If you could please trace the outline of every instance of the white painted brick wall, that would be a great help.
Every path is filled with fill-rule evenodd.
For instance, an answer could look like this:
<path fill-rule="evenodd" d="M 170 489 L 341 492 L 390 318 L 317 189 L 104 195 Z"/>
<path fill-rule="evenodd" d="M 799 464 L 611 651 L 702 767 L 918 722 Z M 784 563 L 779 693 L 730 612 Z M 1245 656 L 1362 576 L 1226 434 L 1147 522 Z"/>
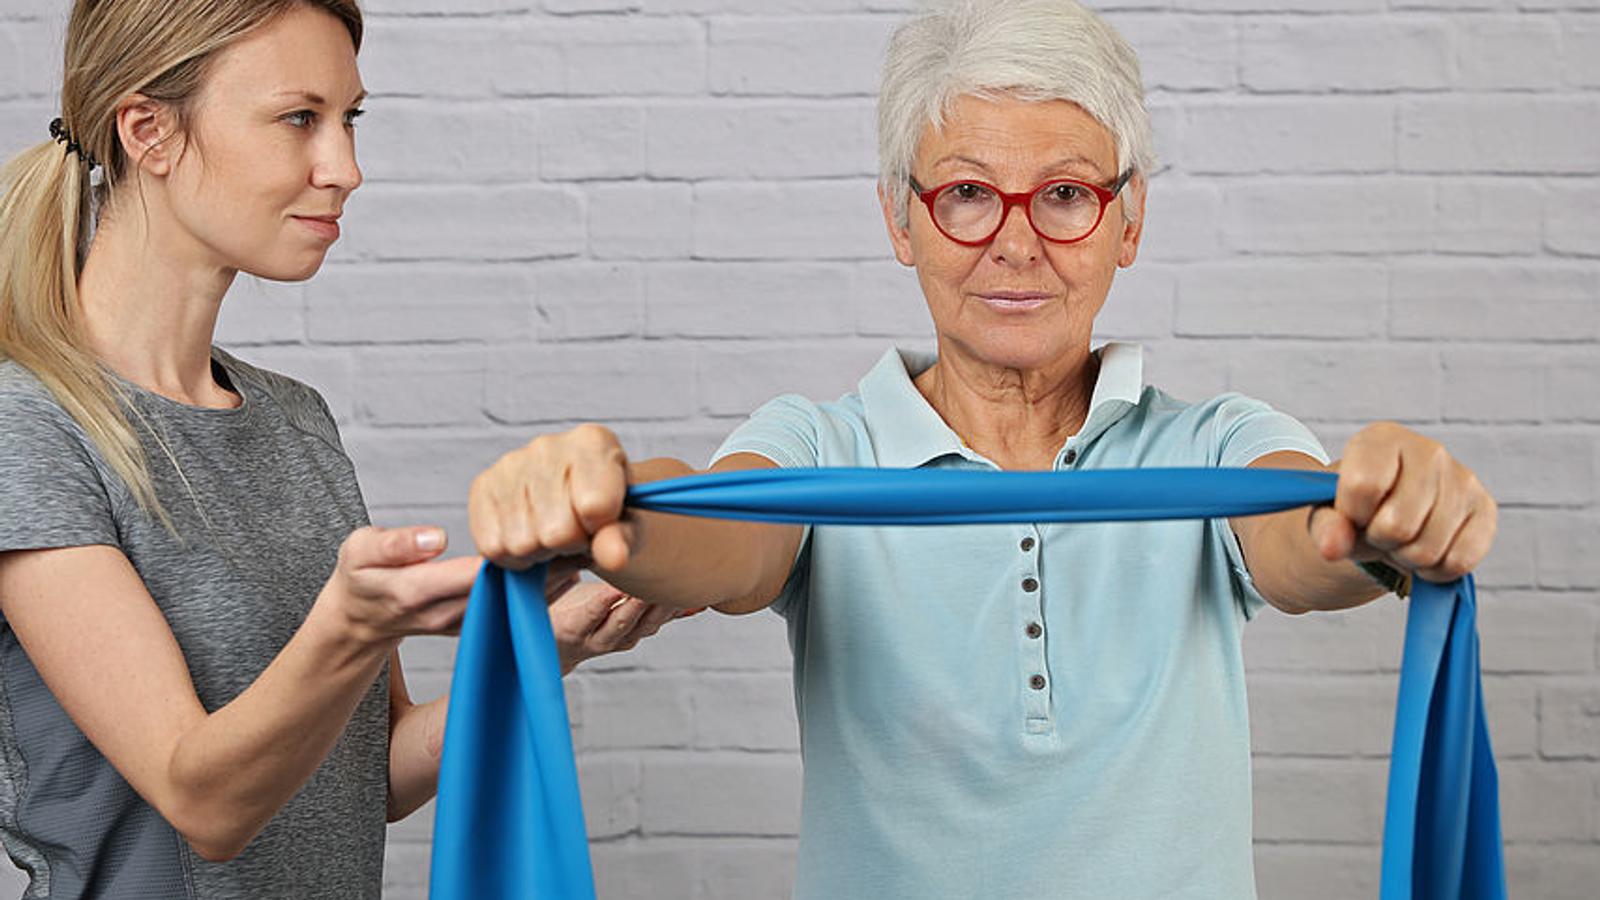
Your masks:
<path fill-rule="evenodd" d="M 911 0 L 371 0 L 363 73 L 373 93 L 360 144 L 368 185 L 352 201 L 346 236 L 319 277 L 302 287 L 241 281 L 225 309 L 222 340 L 248 358 L 310 380 L 329 396 L 380 522 L 441 521 L 467 546 L 462 499 L 475 472 L 532 434 L 591 417 L 611 422 L 637 452 L 703 459 L 741 415 L 780 390 L 830 398 L 847 389 L 888 343 L 928 344 L 916 281 L 889 260 L 873 193 L 873 99 L 884 40 Z M 1600 89 L 1600 4 L 1592 0 L 1109 0 L 1101 4 L 1143 54 L 1162 167 L 1152 187 L 1144 259 L 1118 282 L 1100 323 L 1102 336 L 1144 341 L 1152 377 L 1183 397 L 1240 389 L 1300 414 L 1335 450 L 1363 421 L 1392 417 L 1448 440 L 1506 503 L 1497 550 L 1481 571 L 1485 685 L 1502 773 L 1509 877 L 1518 898 L 1592 900 L 1600 883 Z M 776 616 L 730 619 L 708 614 L 675 625 L 631 654 L 594 661 L 568 683 L 602 897 L 760 900 L 786 896 L 793 865 L 800 774 L 786 643 Z M 1246 636 L 1256 757 L 1257 872 L 1264 899 L 1375 896 L 1384 775 L 1403 608 L 1391 600 L 1350 614 L 1300 619 L 1264 614 Z M 64 0 L 0 0 L 0 152 L 43 138 L 54 107 Z M 424 897 L 431 807 L 391 831 L 388 897 Z M 405 646 L 413 692 L 430 697 L 446 689 L 453 644 L 433 638 Z"/>

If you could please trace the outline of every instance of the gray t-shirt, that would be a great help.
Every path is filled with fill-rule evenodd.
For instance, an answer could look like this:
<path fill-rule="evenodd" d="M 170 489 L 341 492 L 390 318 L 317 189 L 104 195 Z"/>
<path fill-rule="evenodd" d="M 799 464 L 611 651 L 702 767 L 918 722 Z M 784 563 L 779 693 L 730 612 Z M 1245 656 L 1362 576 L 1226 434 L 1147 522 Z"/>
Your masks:
<path fill-rule="evenodd" d="M 211 712 L 230 702 L 257 678 L 300 626 L 335 565 L 339 544 L 368 518 L 354 472 L 325 403 L 314 390 L 289 378 L 251 367 L 218 350 L 212 368 L 243 397 L 243 405 L 226 411 L 185 406 L 125 383 L 134 405 L 167 449 L 141 434 L 158 494 L 180 537 L 141 510 L 79 426 L 30 372 L 13 361 L 0 362 L 0 551 L 98 545 L 117 547 L 132 563 L 173 630 L 204 708 Z M 205 862 L 132 789 L 63 712 L 5 622 L 0 618 L 0 837 L 13 860 L 32 875 L 27 898 L 262 900 L 269 898 L 375 898 L 380 896 L 387 792 L 388 670 L 375 680 L 328 759 L 238 858 L 225 863 Z"/>

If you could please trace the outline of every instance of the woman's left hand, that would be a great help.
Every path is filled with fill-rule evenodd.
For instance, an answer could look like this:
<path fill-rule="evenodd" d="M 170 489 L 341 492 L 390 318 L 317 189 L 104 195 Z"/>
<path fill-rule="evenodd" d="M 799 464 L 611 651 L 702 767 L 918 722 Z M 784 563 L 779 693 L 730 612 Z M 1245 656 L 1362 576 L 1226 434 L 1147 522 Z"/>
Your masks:
<path fill-rule="evenodd" d="M 581 582 L 574 574 L 550 583 L 548 591 L 549 613 L 559 653 L 563 675 L 568 674 L 581 662 L 604 654 L 629 650 L 684 611 L 649 603 L 630 596 L 604 582 Z"/>
<path fill-rule="evenodd" d="M 1344 458 L 1333 465 L 1340 476 L 1334 506 L 1315 508 L 1309 520 L 1311 538 L 1323 557 L 1329 560 L 1383 561 L 1430 581 L 1447 582 L 1472 571 L 1487 555 L 1496 532 L 1497 504 L 1473 472 L 1449 454 L 1440 443 L 1393 423 L 1377 423 L 1360 430 L 1346 445 Z"/>

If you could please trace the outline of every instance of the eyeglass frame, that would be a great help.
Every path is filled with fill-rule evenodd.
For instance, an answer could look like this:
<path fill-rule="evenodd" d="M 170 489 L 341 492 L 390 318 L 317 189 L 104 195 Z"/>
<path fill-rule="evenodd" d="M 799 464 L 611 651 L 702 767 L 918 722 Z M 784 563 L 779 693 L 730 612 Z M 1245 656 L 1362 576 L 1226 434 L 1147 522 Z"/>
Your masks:
<path fill-rule="evenodd" d="M 940 233 L 948 239 L 963 246 L 978 247 L 990 244 L 1003 229 L 1013 206 L 1021 206 L 1030 227 L 1040 238 L 1055 244 L 1068 245 L 1078 243 L 1092 236 L 1103 220 L 1106 209 L 1131 179 L 1134 171 L 1130 166 L 1109 189 L 1079 179 L 1061 178 L 1048 180 L 1028 192 L 1014 193 L 1001 191 L 998 187 L 981 180 L 967 178 L 953 180 L 930 189 L 923 188 L 913 175 L 907 178 L 913 192 L 927 207 L 930 219 Z M 939 222 L 933 206 L 938 195 L 947 189 L 961 184 L 972 184 L 989 190 L 1002 199 L 1002 212 L 994 229 L 981 240 L 963 240 L 951 235 Z M 1033 220 L 1032 203 L 1035 197 L 1044 190 L 1058 184 L 1068 184 L 1086 188 L 1099 200 L 1099 212 L 1093 225 L 1081 236 L 1069 239 L 1053 238 L 1041 231 Z"/>

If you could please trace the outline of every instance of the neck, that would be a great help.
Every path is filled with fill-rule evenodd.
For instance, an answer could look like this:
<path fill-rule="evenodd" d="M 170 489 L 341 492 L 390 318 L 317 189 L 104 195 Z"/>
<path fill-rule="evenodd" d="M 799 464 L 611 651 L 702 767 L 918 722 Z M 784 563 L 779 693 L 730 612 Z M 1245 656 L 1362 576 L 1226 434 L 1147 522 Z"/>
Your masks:
<path fill-rule="evenodd" d="M 1057 454 L 1067 439 L 1078 432 L 1087 418 L 1100 364 L 1086 344 L 1079 350 L 1038 369 L 1015 369 L 985 363 L 958 352 L 940 337 L 938 361 L 914 380 L 919 391 L 966 445 L 1004 469 L 1045 470 L 1052 468 Z"/>
<path fill-rule="evenodd" d="M 237 271 L 205 261 L 206 254 L 158 225 L 146 228 L 146 222 L 166 219 L 156 210 L 107 210 L 87 256 L 78 284 L 85 336 L 97 357 L 117 374 L 135 384 L 179 402 L 197 406 L 232 407 L 238 399 L 215 383 L 210 366 L 210 349 L 221 303 Z"/>

